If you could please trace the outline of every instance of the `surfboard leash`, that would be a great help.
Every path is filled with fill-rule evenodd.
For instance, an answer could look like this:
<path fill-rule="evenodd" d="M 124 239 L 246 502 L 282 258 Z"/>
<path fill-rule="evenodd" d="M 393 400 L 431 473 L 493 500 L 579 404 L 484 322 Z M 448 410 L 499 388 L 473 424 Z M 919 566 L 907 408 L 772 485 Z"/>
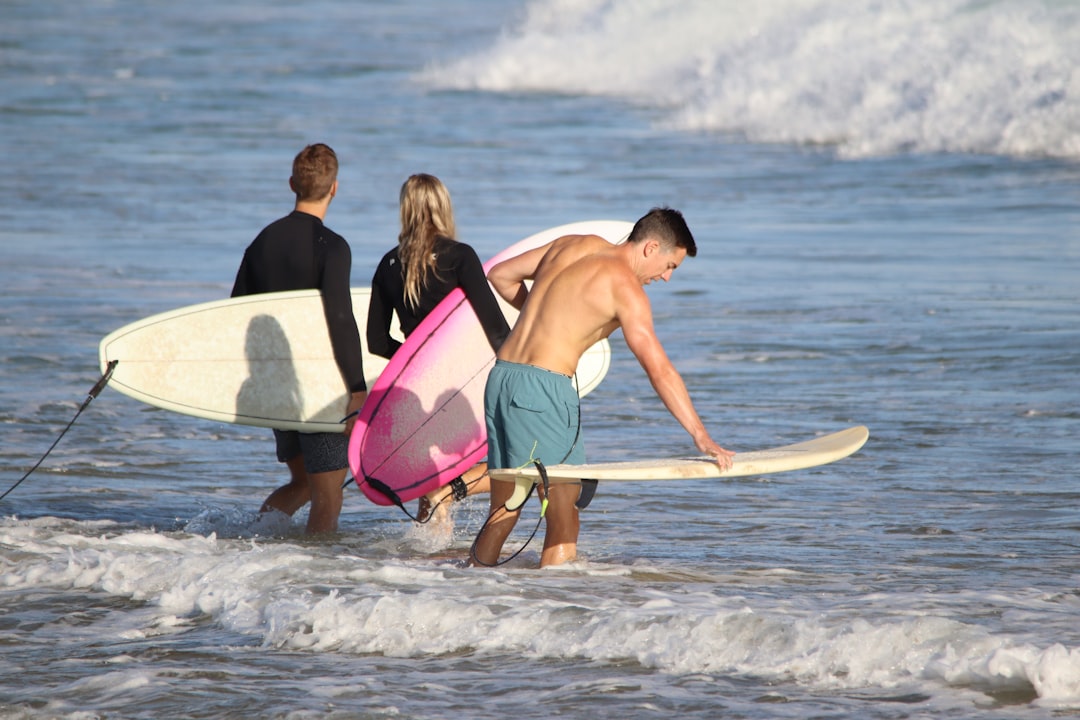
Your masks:
<path fill-rule="evenodd" d="M 86 400 L 80 406 L 71 420 L 52 444 L 35 464 L 16 482 L 2 494 L 0 494 L 0 500 L 2 500 L 24 481 L 40 466 L 70 429 L 82 413 L 104 388 L 110 379 L 119 360 L 112 360 L 107 363 L 106 371 L 88 393 Z"/>
<path fill-rule="evenodd" d="M 478 532 L 470 548 L 470 561 L 485 567 L 498 567 L 510 562 L 523 552 L 535 537 L 545 516 L 548 505 L 548 491 L 550 486 L 545 466 L 539 459 L 532 459 L 541 477 L 544 489 L 544 497 L 541 502 L 541 508 L 535 525 L 529 536 L 519 548 L 506 558 L 502 560 L 497 560 L 493 563 L 487 563 L 480 560 L 476 557 L 476 545 L 485 529 L 499 511 L 513 512 L 506 509 L 505 504 L 496 508 L 490 513 Z M 530 489 L 523 502 L 515 511 L 520 510 L 531 496 L 536 483 Z"/>
<path fill-rule="evenodd" d="M 421 523 L 427 521 L 421 521 L 412 514 L 405 506 L 399 495 L 388 485 L 375 477 L 365 476 L 364 481 L 395 505 L 407 516 L 415 522 Z"/>
<path fill-rule="evenodd" d="M 488 473 L 484 473 L 470 483 L 466 483 L 460 476 L 450 482 L 451 492 L 429 508 L 427 517 L 420 519 L 409 511 L 400 497 L 389 485 L 374 477 L 367 476 L 363 479 L 374 489 L 385 497 L 402 511 L 408 518 L 419 524 L 426 524 L 433 518 L 435 509 L 442 505 L 449 497 L 456 501 L 464 500 L 467 496 L 469 487 L 479 482 Z M 354 482 L 355 477 L 345 483 Z"/>
<path fill-rule="evenodd" d="M 468 496 L 470 488 L 478 483 L 489 474 L 486 470 L 473 480 L 465 483 L 463 476 L 459 476 L 447 484 L 450 488 L 450 493 L 443 496 L 440 500 L 429 507 L 427 511 L 427 517 L 423 520 L 419 520 L 416 522 L 425 523 L 429 522 L 433 517 L 436 509 L 449 500 L 456 502 L 464 501 Z"/>

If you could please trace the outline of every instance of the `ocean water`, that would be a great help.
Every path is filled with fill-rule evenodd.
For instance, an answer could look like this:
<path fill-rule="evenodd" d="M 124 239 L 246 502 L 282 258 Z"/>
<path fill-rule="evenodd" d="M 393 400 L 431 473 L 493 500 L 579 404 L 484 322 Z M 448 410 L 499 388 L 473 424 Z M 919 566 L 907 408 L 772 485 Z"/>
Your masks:
<path fill-rule="evenodd" d="M 669 283 L 649 287 L 659 332 L 716 440 L 736 451 L 791 442 L 858 423 L 870 426 L 870 442 L 852 458 L 820 468 L 753 479 L 605 485 L 584 515 L 578 563 L 537 571 L 538 543 L 498 570 L 467 569 L 462 562 L 485 513 L 485 497 L 455 508 L 453 534 L 434 533 L 349 489 L 338 536 L 315 542 L 302 536 L 303 518 L 259 525 L 254 510 L 283 477 L 268 432 L 154 410 L 108 388 L 86 408 L 41 466 L 0 502 L 0 718 L 550 718 L 1059 718 L 1080 714 L 1080 5 L 1062 0 L 781 0 L 753 5 L 722 0 L 589 0 L 253 3 L 9 0 L 0 11 L 0 364 L 1 492 L 16 484 L 62 433 L 99 377 L 97 343 L 111 330 L 155 312 L 227 296 L 242 251 L 263 225 L 290 210 L 290 158 L 307 142 L 328 141 L 342 158 L 341 189 L 326 221 L 353 244 L 353 284 L 364 285 L 397 234 L 397 189 L 410 172 L 439 174 L 454 197 L 460 235 L 485 257 L 542 228 L 590 218 L 635 219 L 656 204 L 683 209 L 700 246 Z M 690 440 L 665 411 L 618 334 L 608 379 L 582 403 L 586 443 L 593 460 L 694 453 Z M 533 503 L 507 547 L 519 547 L 536 521 Z"/>

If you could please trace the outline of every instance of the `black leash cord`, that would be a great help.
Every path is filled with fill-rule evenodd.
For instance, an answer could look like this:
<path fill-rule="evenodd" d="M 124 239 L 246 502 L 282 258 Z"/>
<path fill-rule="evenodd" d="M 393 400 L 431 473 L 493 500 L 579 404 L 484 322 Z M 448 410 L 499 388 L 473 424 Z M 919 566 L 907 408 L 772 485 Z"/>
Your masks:
<path fill-rule="evenodd" d="M 450 500 L 452 502 L 465 500 L 468 496 L 468 491 L 475 485 L 488 476 L 486 469 L 483 473 L 473 480 L 466 483 L 461 475 L 450 483 L 451 487 L 451 492 L 447 493 L 436 503 L 429 505 L 427 512 L 427 516 L 421 520 L 414 517 L 406 510 L 406 514 L 416 522 L 421 524 L 425 524 L 431 521 L 435 514 L 435 510 Z"/>
<path fill-rule="evenodd" d="M 467 483 L 463 481 L 461 477 L 451 483 L 461 481 L 462 490 L 460 494 L 456 489 L 447 494 L 435 504 L 429 506 L 427 516 L 422 519 L 411 513 L 397 494 L 383 482 L 375 478 L 369 477 L 365 478 L 363 482 L 367 482 L 371 487 L 381 493 L 403 512 L 411 520 L 419 524 L 426 524 L 432 520 L 436 509 L 444 503 L 452 500 L 457 501 L 464 500 L 468 495 L 468 490 L 481 481 L 489 473 L 485 472 Z M 361 483 L 354 477 L 347 477 L 343 484 L 343 489 L 351 483 Z"/>
<path fill-rule="evenodd" d="M 484 530 L 500 510 L 509 513 L 504 504 L 493 510 L 489 515 L 475 537 L 471 546 L 469 555 L 470 561 L 483 567 L 498 567 L 509 563 L 524 551 L 535 537 L 544 517 L 543 513 L 539 514 L 535 525 L 529 536 L 520 547 L 506 558 L 490 563 L 482 562 L 476 555 L 476 546 L 480 539 Z M 529 491 L 526 501 L 532 494 L 535 484 Z M 525 502 L 515 511 L 520 512 Z"/>
<path fill-rule="evenodd" d="M 90 391 L 86 399 L 78 409 L 74 416 L 64 429 L 40 459 L 22 477 L 0 496 L 1 501 L 31 475 L 44 461 L 64 436 L 70 429 L 81 414 L 105 387 L 112 375 L 115 368 L 119 361 L 113 360 L 108 363 L 106 371 Z"/>
<path fill-rule="evenodd" d="M 501 511 L 512 512 L 519 512 L 531 496 L 536 484 L 531 487 L 525 499 L 519 507 L 514 511 L 507 510 L 505 504 L 493 510 L 485 521 L 473 542 L 470 551 L 470 561 L 484 567 L 498 567 L 511 561 L 523 552 L 535 537 L 539 529 L 541 521 L 545 518 L 548 501 L 550 486 L 549 480 L 545 466 L 539 459 L 534 459 L 533 462 L 539 473 L 544 491 L 544 496 L 536 524 L 529 536 L 519 548 L 505 559 L 496 561 L 490 564 L 482 561 L 476 556 L 476 546 L 482 534 L 497 512 Z"/>

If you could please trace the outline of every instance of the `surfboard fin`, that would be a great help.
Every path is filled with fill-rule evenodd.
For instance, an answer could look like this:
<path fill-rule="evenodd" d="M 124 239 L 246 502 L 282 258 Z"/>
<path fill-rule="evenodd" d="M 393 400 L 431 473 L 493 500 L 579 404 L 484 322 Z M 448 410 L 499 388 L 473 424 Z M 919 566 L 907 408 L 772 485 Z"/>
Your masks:
<path fill-rule="evenodd" d="M 580 511 L 588 507 L 595 495 L 598 487 L 598 480 L 581 479 L 581 488 L 578 500 L 575 503 L 575 505 Z"/>
<path fill-rule="evenodd" d="M 534 480 L 520 477 L 515 480 L 515 487 L 513 493 L 504 504 L 505 509 L 510 512 L 514 512 L 520 509 L 524 505 L 536 484 Z"/>
<path fill-rule="evenodd" d="M 529 478 L 517 478 L 515 482 L 515 488 L 511 496 L 504 504 L 506 511 L 514 512 L 523 506 L 537 483 Z M 598 480 L 582 479 L 580 493 L 575 505 L 579 510 L 584 510 L 590 505 L 598 489 Z"/>

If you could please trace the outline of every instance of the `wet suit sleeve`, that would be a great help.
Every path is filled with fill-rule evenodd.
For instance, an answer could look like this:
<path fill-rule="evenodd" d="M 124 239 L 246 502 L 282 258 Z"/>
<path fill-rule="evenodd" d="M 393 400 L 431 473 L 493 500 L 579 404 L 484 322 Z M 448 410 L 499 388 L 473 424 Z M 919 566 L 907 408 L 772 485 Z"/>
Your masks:
<path fill-rule="evenodd" d="M 248 287 L 248 255 L 246 251 L 243 258 L 235 279 L 233 288 L 229 297 L 238 297 L 250 294 Z"/>
<path fill-rule="evenodd" d="M 336 363 L 350 392 L 359 392 L 367 389 L 363 371 L 360 339 L 352 307 L 350 283 L 351 251 L 343 240 L 332 245 L 328 250 L 320 288 L 326 320 Z"/>
<path fill-rule="evenodd" d="M 461 254 L 458 269 L 459 282 L 479 319 L 492 349 L 497 352 L 510 332 L 509 326 L 494 294 L 489 284 L 478 256 L 471 246 L 459 243 L 458 250 Z"/>
<path fill-rule="evenodd" d="M 391 289 L 388 285 L 385 273 L 391 271 L 385 259 L 380 263 L 373 278 L 367 318 L 366 337 L 370 352 L 388 359 L 392 357 L 402 343 L 393 338 L 390 334 L 394 306 Z"/>

